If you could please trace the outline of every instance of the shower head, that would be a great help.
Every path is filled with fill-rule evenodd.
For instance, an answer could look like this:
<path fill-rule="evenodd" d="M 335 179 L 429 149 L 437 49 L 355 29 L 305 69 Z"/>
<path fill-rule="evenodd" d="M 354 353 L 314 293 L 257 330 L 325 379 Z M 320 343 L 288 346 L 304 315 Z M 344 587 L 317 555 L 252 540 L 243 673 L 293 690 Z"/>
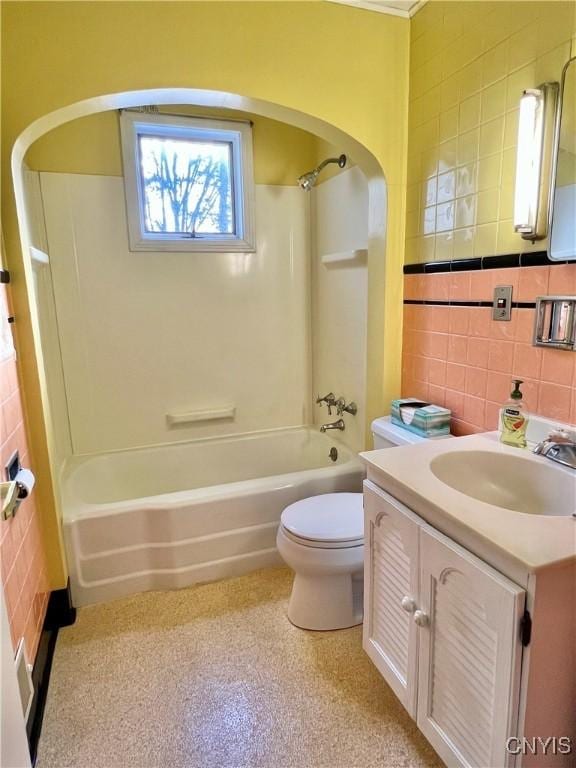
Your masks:
<path fill-rule="evenodd" d="M 301 188 L 306 191 L 310 191 L 315 184 L 318 176 L 318 172 L 319 171 L 315 170 L 304 174 L 298 178 L 298 183 Z"/>
<path fill-rule="evenodd" d="M 315 184 L 319 174 L 326 165 L 333 163 L 338 164 L 339 168 L 344 168 L 348 159 L 345 154 L 341 154 L 338 158 L 329 158 L 323 161 L 318 167 L 311 171 L 304 174 L 298 178 L 298 183 L 301 188 L 306 191 L 310 191 Z"/>

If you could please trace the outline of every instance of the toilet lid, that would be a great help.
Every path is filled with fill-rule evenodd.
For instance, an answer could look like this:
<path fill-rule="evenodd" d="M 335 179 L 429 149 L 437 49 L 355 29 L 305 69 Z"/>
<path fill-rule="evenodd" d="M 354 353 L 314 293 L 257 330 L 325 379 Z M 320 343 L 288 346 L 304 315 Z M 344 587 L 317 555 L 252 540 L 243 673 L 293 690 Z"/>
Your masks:
<path fill-rule="evenodd" d="M 340 542 L 345 541 L 353 543 L 363 540 L 364 532 L 363 497 L 362 493 L 332 493 L 307 498 L 290 505 L 282 512 L 281 521 L 284 528 L 295 536 L 311 541 Z"/>

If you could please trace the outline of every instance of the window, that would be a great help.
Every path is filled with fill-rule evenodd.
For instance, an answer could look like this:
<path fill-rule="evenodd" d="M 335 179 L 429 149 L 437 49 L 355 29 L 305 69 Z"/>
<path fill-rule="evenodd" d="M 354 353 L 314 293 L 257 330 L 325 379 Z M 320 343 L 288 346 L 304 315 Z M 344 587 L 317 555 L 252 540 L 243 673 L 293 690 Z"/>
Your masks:
<path fill-rule="evenodd" d="M 252 137 L 249 123 L 123 111 L 120 118 L 129 234 L 131 250 L 202 251 L 254 251 L 252 152 Z"/>

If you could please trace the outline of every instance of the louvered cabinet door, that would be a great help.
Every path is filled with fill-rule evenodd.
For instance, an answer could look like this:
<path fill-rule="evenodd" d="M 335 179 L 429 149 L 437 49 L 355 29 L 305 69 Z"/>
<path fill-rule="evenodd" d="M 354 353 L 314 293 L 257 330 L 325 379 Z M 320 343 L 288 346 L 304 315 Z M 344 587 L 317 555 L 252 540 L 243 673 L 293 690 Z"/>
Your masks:
<path fill-rule="evenodd" d="M 417 656 L 417 629 L 412 619 L 418 593 L 418 575 L 419 519 L 399 503 L 366 480 L 364 497 L 365 517 L 365 549 L 368 559 L 365 565 L 365 573 L 363 647 L 394 692 L 411 715 L 416 716 Z"/>
<path fill-rule="evenodd" d="M 420 532 L 420 609 L 413 618 L 419 625 L 419 679 L 417 724 L 447 765 L 497 768 L 513 764 L 513 757 L 506 753 L 506 738 L 516 734 L 520 677 L 521 646 L 519 629 L 526 593 L 511 581 L 442 535 L 425 527 Z"/>

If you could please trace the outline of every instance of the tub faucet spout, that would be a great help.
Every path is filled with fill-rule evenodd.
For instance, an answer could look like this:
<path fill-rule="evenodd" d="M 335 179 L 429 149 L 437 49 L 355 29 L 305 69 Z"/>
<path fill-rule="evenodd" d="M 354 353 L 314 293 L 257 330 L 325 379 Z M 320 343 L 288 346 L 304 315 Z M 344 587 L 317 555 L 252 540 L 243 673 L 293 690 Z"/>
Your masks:
<path fill-rule="evenodd" d="M 332 423 L 324 424 L 320 426 L 320 432 L 324 433 L 329 430 L 336 430 L 345 431 L 345 423 L 343 419 L 339 419 Z"/>

